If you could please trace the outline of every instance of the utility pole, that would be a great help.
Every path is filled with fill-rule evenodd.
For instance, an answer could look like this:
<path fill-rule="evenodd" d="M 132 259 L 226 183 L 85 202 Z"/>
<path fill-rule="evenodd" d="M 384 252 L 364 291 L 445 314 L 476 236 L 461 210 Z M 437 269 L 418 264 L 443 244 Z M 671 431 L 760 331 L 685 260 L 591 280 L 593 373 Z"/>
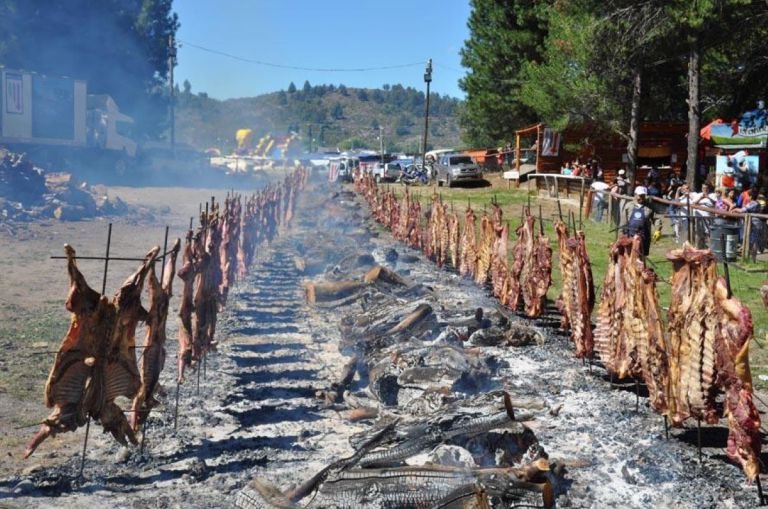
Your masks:
<path fill-rule="evenodd" d="M 312 144 L 313 146 L 312 137 L 313 135 L 312 130 L 312 126 L 310 123 L 308 126 L 309 152 L 311 155 L 312 151 Z"/>
<path fill-rule="evenodd" d="M 424 80 L 426 83 L 426 98 L 425 121 L 425 126 L 423 142 L 422 157 L 422 167 L 425 171 L 427 167 L 426 161 L 427 143 L 428 134 L 429 116 L 430 87 L 430 84 L 432 80 L 432 59 L 430 58 L 427 63 L 427 64 L 424 76 Z"/>
<path fill-rule="evenodd" d="M 174 68 L 176 64 L 176 47 L 173 33 L 169 37 L 169 64 L 170 98 L 170 103 L 169 107 L 170 111 L 170 143 L 172 152 L 175 157 L 175 97 L 174 74 Z"/>

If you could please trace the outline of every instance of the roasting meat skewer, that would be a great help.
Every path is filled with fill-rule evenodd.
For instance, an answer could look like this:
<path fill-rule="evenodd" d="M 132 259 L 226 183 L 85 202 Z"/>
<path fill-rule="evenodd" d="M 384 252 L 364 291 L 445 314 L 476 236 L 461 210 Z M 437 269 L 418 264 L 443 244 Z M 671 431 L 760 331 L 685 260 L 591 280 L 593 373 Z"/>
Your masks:
<path fill-rule="evenodd" d="M 70 327 L 60 348 L 45 387 L 45 405 L 55 410 L 43 421 L 41 427 L 28 444 L 24 454 L 26 458 L 48 437 L 61 432 L 72 431 L 85 423 L 89 415 L 95 419 L 122 444 L 138 442 L 122 411 L 113 401 L 119 396 L 133 398 L 141 384 L 135 354 L 135 331 L 138 321 L 146 318 L 147 313 L 142 307 L 140 298 L 145 277 L 160 249 L 156 247 L 148 253 L 142 266 L 125 281 L 111 301 L 90 288 L 76 265 L 74 248 L 65 244 L 71 288 L 65 305 L 72 315 Z"/>
<path fill-rule="evenodd" d="M 670 384 L 669 413 L 673 424 L 679 424 L 691 417 L 704 420 L 711 424 L 717 422 L 718 417 L 714 402 L 716 394 L 715 347 L 718 319 L 713 292 L 716 275 L 716 264 L 711 251 L 697 250 L 686 245 L 683 249 L 671 251 L 666 257 L 673 263 L 672 296 L 669 311 L 668 327 L 670 331 L 670 380 L 677 383 Z"/>
<path fill-rule="evenodd" d="M 72 431 L 86 423 L 88 411 L 84 400 L 86 384 L 90 376 L 99 347 L 99 342 L 111 335 L 115 320 L 115 310 L 108 299 L 90 287 L 77 266 L 75 249 L 65 243 L 64 249 L 67 257 L 70 287 L 65 306 L 72 314 L 69 328 L 60 347 L 44 389 L 44 402 L 46 406 L 55 410 L 44 420 L 39 430 L 26 447 L 25 458 L 30 456 L 39 445 L 48 437 L 63 432 Z"/>
<path fill-rule="evenodd" d="M 673 262 L 672 297 L 669 314 L 670 342 L 670 385 L 668 393 L 669 405 L 668 412 L 674 424 L 680 425 L 687 417 L 702 418 L 713 424 L 720 417 L 714 404 L 715 396 L 720 389 L 725 390 L 724 413 L 728 417 L 729 432 L 726 454 L 742 466 L 748 479 L 755 480 L 759 472 L 759 461 L 761 446 L 759 414 L 752 400 L 752 384 L 748 355 L 748 344 L 753 332 L 752 318 L 749 309 L 736 299 L 728 296 L 727 286 L 723 278 L 717 276 L 715 256 L 708 250 L 699 250 L 685 244 L 682 249 L 672 251 L 666 257 Z"/>
<path fill-rule="evenodd" d="M 165 266 L 162 284 L 156 277 L 154 263 L 150 268 L 147 280 L 150 307 L 148 312 L 147 323 L 147 328 L 141 360 L 141 386 L 133 401 L 132 408 L 131 425 L 135 433 L 144 422 L 149 415 L 150 410 L 159 404 L 154 396 L 159 386 L 159 379 L 165 363 L 166 355 L 165 347 L 166 339 L 166 325 L 169 307 L 169 302 L 172 295 L 172 285 L 175 274 L 176 261 L 180 247 L 180 239 L 176 239 Z"/>
<path fill-rule="evenodd" d="M 473 210 L 468 206 L 465 213 L 465 219 L 460 244 L 460 262 L 459 271 L 462 276 L 466 276 L 474 278 L 477 268 L 477 263 L 476 226 L 476 217 Z"/>
<path fill-rule="evenodd" d="M 135 333 L 138 322 L 147 320 L 148 312 L 142 307 L 141 296 L 145 278 L 152 267 L 160 248 L 155 246 L 146 256 L 144 264 L 124 282 L 113 299 L 117 314 L 116 323 L 113 335 L 106 351 L 106 366 L 101 370 L 101 361 L 97 357 L 92 384 L 99 389 L 99 375 L 103 374 L 104 394 L 100 412 L 91 404 L 91 415 L 100 421 L 105 431 L 109 431 L 121 444 L 126 445 L 126 439 L 135 445 L 138 441 L 122 411 L 113 401 L 121 396 L 132 400 L 141 386 L 141 381 L 136 360 L 136 348 Z"/>
<path fill-rule="evenodd" d="M 194 305 L 193 301 L 194 289 L 194 282 L 196 275 L 196 267 L 193 249 L 192 231 L 190 230 L 187 237 L 183 253 L 181 266 L 178 272 L 178 277 L 183 281 L 182 288 L 181 301 L 178 315 L 179 319 L 177 366 L 177 383 L 183 383 L 185 368 L 191 364 L 193 355 L 193 317 Z"/>

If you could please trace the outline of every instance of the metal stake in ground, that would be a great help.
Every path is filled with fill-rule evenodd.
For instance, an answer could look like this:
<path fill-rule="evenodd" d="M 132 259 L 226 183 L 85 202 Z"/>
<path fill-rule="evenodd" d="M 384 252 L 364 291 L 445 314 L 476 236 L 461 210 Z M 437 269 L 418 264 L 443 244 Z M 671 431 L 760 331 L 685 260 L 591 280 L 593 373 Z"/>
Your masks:
<path fill-rule="evenodd" d="M 764 499 L 762 487 L 760 479 L 760 466 L 758 463 L 758 473 L 756 479 L 756 484 L 758 492 L 759 502 L 758 506 L 763 506 L 764 504 Z"/>
<path fill-rule="evenodd" d="M 165 231 L 163 249 L 161 272 L 160 278 L 161 292 L 164 278 L 165 264 L 169 230 L 169 226 L 166 224 Z M 146 425 L 148 418 L 147 417 L 142 424 L 142 435 L 140 445 L 140 454 L 143 454 L 145 445 L 146 433 Z"/>
<path fill-rule="evenodd" d="M 560 199 L 558 197 L 557 201 L 558 211 L 559 217 L 561 222 L 564 222 L 563 216 Z"/>
<path fill-rule="evenodd" d="M 723 258 L 723 263 L 725 279 L 727 291 L 727 299 L 732 297 L 731 285 L 729 271 L 729 267 L 727 262 L 726 253 L 726 244 L 725 235 L 721 233 L 721 250 Z"/>
<path fill-rule="evenodd" d="M 112 223 L 109 223 L 108 228 L 108 235 L 106 247 L 102 291 L 102 295 L 104 295 L 106 291 L 106 285 L 108 270 L 109 258 L 111 243 Z M 80 469 L 78 478 L 82 480 L 83 475 L 89 432 L 91 417 L 89 412 L 86 423 L 86 428 L 83 445 Z M 92 368 L 90 368 L 92 376 Z"/>
<path fill-rule="evenodd" d="M 702 461 L 702 455 L 701 434 L 701 419 L 697 419 L 697 439 L 698 455 L 699 463 L 703 462 Z"/>

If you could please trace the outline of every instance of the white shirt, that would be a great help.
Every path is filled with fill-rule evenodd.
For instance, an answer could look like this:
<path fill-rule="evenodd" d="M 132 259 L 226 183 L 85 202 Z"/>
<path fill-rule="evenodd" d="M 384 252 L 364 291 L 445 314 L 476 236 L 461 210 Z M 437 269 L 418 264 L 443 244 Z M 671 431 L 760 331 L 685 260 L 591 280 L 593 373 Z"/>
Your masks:
<path fill-rule="evenodd" d="M 712 193 L 705 195 L 702 193 L 690 193 L 691 203 L 697 205 L 705 207 L 714 208 L 716 200 L 716 195 Z M 710 213 L 706 211 L 695 209 L 693 214 L 704 217 L 708 217 Z"/>
<path fill-rule="evenodd" d="M 597 193 L 601 198 L 604 196 L 604 191 L 605 191 L 610 188 L 610 185 L 602 181 L 596 181 L 591 184 L 591 189 L 592 191 Z"/>

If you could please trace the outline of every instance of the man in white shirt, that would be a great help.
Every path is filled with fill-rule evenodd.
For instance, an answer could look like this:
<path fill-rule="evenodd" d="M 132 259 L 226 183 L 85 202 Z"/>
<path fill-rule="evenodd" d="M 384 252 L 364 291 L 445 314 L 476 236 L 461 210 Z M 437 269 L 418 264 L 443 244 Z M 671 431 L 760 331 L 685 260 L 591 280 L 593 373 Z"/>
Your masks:
<path fill-rule="evenodd" d="M 607 208 L 608 203 L 607 198 L 607 190 L 611 187 L 603 179 L 602 173 L 598 173 L 594 181 L 590 186 L 593 196 L 594 220 L 601 223 L 604 212 Z"/>
<path fill-rule="evenodd" d="M 693 212 L 695 223 L 695 230 L 696 244 L 697 248 L 702 249 L 706 248 L 709 239 L 710 213 L 702 210 L 694 209 Z M 693 205 L 698 205 L 703 207 L 714 208 L 716 200 L 716 197 L 708 183 L 702 183 L 701 192 L 689 194 L 690 203 Z"/>

